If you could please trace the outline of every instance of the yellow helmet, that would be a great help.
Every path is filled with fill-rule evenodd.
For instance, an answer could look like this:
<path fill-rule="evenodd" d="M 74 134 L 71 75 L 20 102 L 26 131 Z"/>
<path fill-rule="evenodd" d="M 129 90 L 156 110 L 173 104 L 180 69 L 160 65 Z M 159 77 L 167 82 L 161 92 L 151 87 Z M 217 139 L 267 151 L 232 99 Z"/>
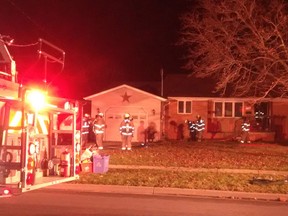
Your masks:
<path fill-rule="evenodd" d="M 125 120 L 126 119 L 130 118 L 130 114 L 129 113 L 125 113 L 124 116 Z"/>

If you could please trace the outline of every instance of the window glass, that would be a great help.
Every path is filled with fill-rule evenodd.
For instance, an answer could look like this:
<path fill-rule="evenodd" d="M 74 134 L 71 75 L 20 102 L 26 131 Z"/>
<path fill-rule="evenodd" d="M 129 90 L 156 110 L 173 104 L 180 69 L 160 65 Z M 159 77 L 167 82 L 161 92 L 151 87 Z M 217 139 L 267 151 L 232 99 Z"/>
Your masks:
<path fill-rule="evenodd" d="M 190 101 L 186 101 L 186 113 L 192 113 L 192 102 Z"/>
<path fill-rule="evenodd" d="M 223 107 L 222 102 L 215 102 L 215 117 L 221 117 L 222 115 L 222 111 Z"/>
<path fill-rule="evenodd" d="M 232 106 L 233 108 L 232 102 L 225 102 L 225 117 L 232 117 Z"/>
<path fill-rule="evenodd" d="M 242 117 L 242 113 L 243 105 L 241 102 L 236 102 L 235 105 L 235 109 L 234 114 L 235 112 L 235 117 Z"/>
<path fill-rule="evenodd" d="M 184 101 L 179 101 L 178 104 L 178 113 L 184 113 Z"/>

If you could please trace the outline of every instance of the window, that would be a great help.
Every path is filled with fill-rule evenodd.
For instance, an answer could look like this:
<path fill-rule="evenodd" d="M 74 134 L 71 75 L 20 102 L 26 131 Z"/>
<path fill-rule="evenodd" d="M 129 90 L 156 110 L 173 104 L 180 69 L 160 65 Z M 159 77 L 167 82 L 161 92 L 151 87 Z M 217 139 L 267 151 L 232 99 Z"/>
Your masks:
<path fill-rule="evenodd" d="M 225 112 L 224 116 L 227 117 L 232 117 L 233 111 L 233 106 L 232 102 L 225 102 Z"/>
<path fill-rule="evenodd" d="M 215 102 L 215 117 L 222 117 L 223 103 L 221 102 Z"/>
<path fill-rule="evenodd" d="M 241 102 L 216 102 L 214 103 L 215 117 L 242 117 L 242 113 L 243 111 L 242 106 L 243 108 L 243 103 Z"/>
<path fill-rule="evenodd" d="M 242 117 L 243 105 L 243 103 L 241 102 L 236 102 L 235 105 L 235 110 L 234 114 L 235 112 L 235 117 Z"/>
<path fill-rule="evenodd" d="M 178 101 L 178 113 L 183 114 L 192 113 L 192 102 L 190 101 Z"/>

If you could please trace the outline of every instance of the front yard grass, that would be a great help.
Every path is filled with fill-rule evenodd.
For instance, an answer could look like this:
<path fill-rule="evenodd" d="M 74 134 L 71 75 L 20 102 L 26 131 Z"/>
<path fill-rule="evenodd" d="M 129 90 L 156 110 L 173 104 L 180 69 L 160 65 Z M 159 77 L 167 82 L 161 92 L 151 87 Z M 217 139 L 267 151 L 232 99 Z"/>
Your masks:
<path fill-rule="evenodd" d="M 159 170 L 153 170 L 137 169 L 133 170 L 123 169 L 120 170 L 116 169 L 110 169 L 107 173 L 103 174 L 89 173 L 80 173 L 80 179 L 75 183 L 86 184 L 120 185 L 131 186 L 163 187 L 195 189 L 220 190 L 231 191 L 253 192 L 272 193 L 280 193 L 287 194 L 288 188 L 288 183 L 283 181 L 287 176 L 275 175 L 257 175 L 257 178 L 268 179 L 272 179 L 271 183 L 254 184 L 250 181 L 256 176 L 252 174 L 220 173 L 198 172 L 171 171 Z"/>
<path fill-rule="evenodd" d="M 263 170 L 288 171 L 288 146 L 273 144 L 261 143 L 247 144 L 245 145 L 233 142 L 212 142 L 212 141 L 200 143 L 178 142 L 166 142 L 153 143 L 147 147 L 135 146 L 131 152 L 125 151 L 118 149 L 105 149 L 99 153 L 102 154 L 110 155 L 109 163 L 115 165 L 130 165 L 153 166 L 175 167 L 221 169 L 240 169 Z M 180 171 L 174 170 L 128 169 L 110 169 L 106 174 L 86 173 L 80 173 L 80 179 L 74 183 L 104 184 L 109 185 L 145 186 L 154 187 L 167 187 L 200 189 L 238 191 L 272 193 L 287 193 L 288 189 L 287 176 L 276 174 L 267 175 L 231 173 L 199 172 Z M 252 182 L 253 178 L 268 180 L 268 182 Z"/>
<path fill-rule="evenodd" d="M 138 146 L 133 148 L 133 152 L 121 151 L 119 149 L 109 150 L 105 150 L 99 153 L 107 154 L 110 155 L 110 164 L 121 165 L 140 165 L 155 166 L 176 167 L 199 168 L 212 168 L 235 169 L 273 170 L 284 171 L 288 171 L 288 146 L 273 144 L 262 143 L 246 144 L 241 144 L 234 142 L 227 142 L 213 141 L 199 143 L 195 142 L 191 143 L 183 141 L 173 142 L 162 142 L 150 144 L 147 148 Z"/>

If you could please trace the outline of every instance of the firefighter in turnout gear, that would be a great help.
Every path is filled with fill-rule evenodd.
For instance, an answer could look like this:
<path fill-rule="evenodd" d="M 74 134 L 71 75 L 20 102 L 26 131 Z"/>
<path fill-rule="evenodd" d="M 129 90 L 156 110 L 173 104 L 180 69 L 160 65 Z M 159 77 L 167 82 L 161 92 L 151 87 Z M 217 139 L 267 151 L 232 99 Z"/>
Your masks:
<path fill-rule="evenodd" d="M 186 120 L 185 121 L 186 125 L 187 124 L 189 132 L 190 137 L 189 140 L 192 141 L 196 141 L 196 123 L 194 121 Z"/>
<path fill-rule="evenodd" d="M 93 122 L 93 130 L 95 134 L 95 136 L 96 144 L 99 150 L 102 150 L 103 148 L 103 142 L 104 130 L 106 126 L 105 122 L 103 118 L 104 116 L 104 114 L 100 112 L 95 116 L 95 120 Z"/>
<path fill-rule="evenodd" d="M 250 143 L 250 139 L 249 135 L 250 131 L 250 123 L 248 118 L 247 117 L 243 117 L 243 122 L 241 126 L 242 132 L 241 139 L 241 143 L 246 143 L 244 142 Z"/>
<path fill-rule="evenodd" d="M 134 132 L 134 126 L 133 121 L 130 117 L 130 114 L 126 113 L 124 116 L 124 118 L 120 125 L 120 131 L 122 142 L 122 150 L 131 150 L 132 148 L 131 142 Z"/>
<path fill-rule="evenodd" d="M 198 142 L 201 142 L 203 137 L 203 133 L 205 129 L 205 123 L 203 119 L 202 119 L 200 115 L 197 115 L 196 118 L 197 119 L 195 125 L 196 123 L 196 137 Z"/>

